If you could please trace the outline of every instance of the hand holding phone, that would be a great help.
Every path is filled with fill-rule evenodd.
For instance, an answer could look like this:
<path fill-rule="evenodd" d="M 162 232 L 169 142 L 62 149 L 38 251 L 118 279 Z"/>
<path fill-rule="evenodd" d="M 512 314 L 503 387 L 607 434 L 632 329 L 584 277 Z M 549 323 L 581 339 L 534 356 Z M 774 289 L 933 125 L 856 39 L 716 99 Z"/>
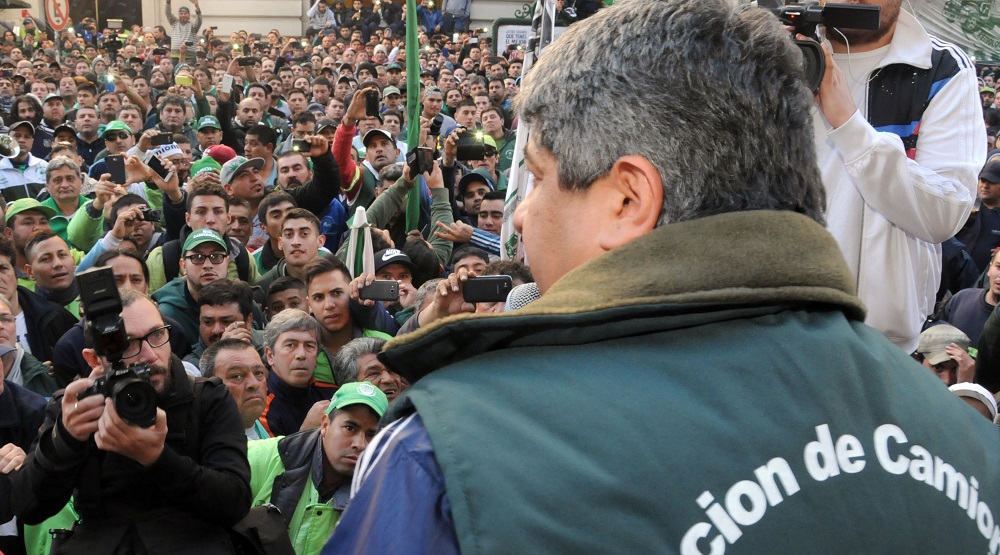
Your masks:
<path fill-rule="evenodd" d="M 359 291 L 359 298 L 363 300 L 388 301 L 397 301 L 399 298 L 399 288 L 398 283 L 394 280 L 375 280 L 369 285 L 362 287 Z"/>

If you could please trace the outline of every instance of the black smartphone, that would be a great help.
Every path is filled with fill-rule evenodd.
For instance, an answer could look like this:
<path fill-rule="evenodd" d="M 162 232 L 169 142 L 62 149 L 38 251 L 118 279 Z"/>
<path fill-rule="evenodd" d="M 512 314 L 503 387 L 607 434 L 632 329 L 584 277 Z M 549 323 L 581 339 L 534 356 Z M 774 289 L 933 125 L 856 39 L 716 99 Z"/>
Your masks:
<path fill-rule="evenodd" d="M 486 276 L 469 278 L 465 283 L 463 287 L 463 299 L 467 302 L 471 303 L 486 302 L 498 302 L 505 301 L 513 286 L 511 276 L 500 275 L 498 276 Z"/>
<path fill-rule="evenodd" d="M 378 91 L 374 89 L 370 89 L 365 92 L 366 115 L 370 117 L 378 117 L 380 110 L 380 100 Z"/>
<path fill-rule="evenodd" d="M 152 52 L 154 56 L 160 56 L 167 55 L 168 51 L 166 48 L 154 48 Z"/>
<path fill-rule="evenodd" d="M 253 66 L 257 59 L 252 57 L 242 57 L 238 59 L 238 67 L 244 67 Z"/>
<path fill-rule="evenodd" d="M 117 184 L 124 185 L 127 181 L 125 165 L 125 157 L 120 154 L 111 154 L 106 156 L 105 160 L 108 168 L 108 172 L 110 175 L 110 181 Z"/>
<path fill-rule="evenodd" d="M 292 139 L 291 144 L 291 149 L 293 152 L 308 153 L 311 151 L 311 144 L 308 140 L 302 139 Z"/>
<path fill-rule="evenodd" d="M 432 171 L 433 167 L 433 157 L 434 151 L 426 147 L 418 147 L 418 148 L 408 151 L 406 157 L 407 164 L 410 170 L 410 177 L 413 181 L 421 174 Z"/>
<path fill-rule="evenodd" d="M 151 137 L 151 146 L 163 146 L 169 144 L 173 142 L 173 138 L 171 133 L 159 133 Z"/>
<path fill-rule="evenodd" d="M 359 294 L 360 299 L 364 300 L 387 301 L 397 301 L 399 298 L 398 282 L 394 280 L 375 280 L 374 282 L 360 289 Z"/>
<path fill-rule="evenodd" d="M 189 41 L 184 41 L 184 45 L 188 47 L 189 48 L 193 47 L 195 44 L 196 43 L 192 40 L 187 40 Z"/>
<path fill-rule="evenodd" d="M 173 170 L 168 170 L 164 165 L 161 159 L 157 156 L 153 156 L 147 161 L 147 165 L 164 181 L 168 181 L 173 175 Z"/>

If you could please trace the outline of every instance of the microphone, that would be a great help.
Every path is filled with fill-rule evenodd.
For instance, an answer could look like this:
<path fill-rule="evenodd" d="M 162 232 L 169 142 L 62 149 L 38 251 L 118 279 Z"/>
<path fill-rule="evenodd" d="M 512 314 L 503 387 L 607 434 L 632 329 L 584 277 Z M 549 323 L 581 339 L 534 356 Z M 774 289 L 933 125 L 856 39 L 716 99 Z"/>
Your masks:
<path fill-rule="evenodd" d="M 534 301 L 538 300 L 542 296 L 536 283 L 532 282 L 516 286 L 512 289 L 507 298 L 505 305 L 505 311 L 512 311 L 520 309 Z"/>

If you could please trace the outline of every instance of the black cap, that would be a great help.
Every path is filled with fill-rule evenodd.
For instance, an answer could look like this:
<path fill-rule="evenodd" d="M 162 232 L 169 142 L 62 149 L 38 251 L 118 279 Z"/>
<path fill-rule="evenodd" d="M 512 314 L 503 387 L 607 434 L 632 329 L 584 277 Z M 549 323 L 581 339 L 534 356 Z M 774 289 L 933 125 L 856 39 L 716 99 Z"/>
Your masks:
<path fill-rule="evenodd" d="M 374 269 L 376 274 L 385 267 L 392 264 L 400 264 L 407 267 L 412 271 L 416 269 L 408 255 L 397 249 L 385 249 L 374 253 Z"/>
<path fill-rule="evenodd" d="M 988 162 L 981 171 L 979 175 L 979 179 L 992 183 L 1000 183 L 1000 157 L 996 157 Z"/>

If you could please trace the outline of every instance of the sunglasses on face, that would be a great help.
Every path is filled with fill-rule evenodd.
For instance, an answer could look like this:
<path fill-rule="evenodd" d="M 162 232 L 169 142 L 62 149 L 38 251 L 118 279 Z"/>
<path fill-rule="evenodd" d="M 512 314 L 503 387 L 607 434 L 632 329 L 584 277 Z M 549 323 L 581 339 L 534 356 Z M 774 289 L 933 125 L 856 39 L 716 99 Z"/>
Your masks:
<path fill-rule="evenodd" d="M 123 131 L 117 132 L 109 133 L 105 135 L 106 140 L 112 140 L 116 141 L 125 140 L 131 136 L 129 134 Z"/>

